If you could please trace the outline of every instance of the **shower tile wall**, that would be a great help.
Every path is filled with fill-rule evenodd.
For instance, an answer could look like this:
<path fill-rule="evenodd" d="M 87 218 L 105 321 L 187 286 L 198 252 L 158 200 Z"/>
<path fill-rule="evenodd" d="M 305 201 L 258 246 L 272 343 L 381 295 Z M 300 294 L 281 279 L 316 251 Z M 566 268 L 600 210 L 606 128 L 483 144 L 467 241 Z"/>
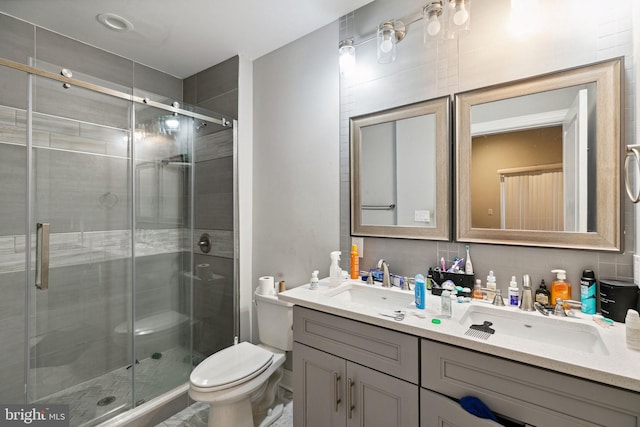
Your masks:
<path fill-rule="evenodd" d="M 510 7 L 507 1 L 474 0 L 470 35 L 458 41 L 440 42 L 437 48 L 423 46 L 421 25 L 413 24 L 405 39 L 397 46 L 397 59 L 393 64 L 379 65 L 376 60 L 376 43 L 365 44 L 356 48 L 358 69 L 366 71 L 351 81 L 341 79 L 340 96 L 340 185 L 341 249 L 345 254 L 350 249 L 349 182 L 349 117 L 504 82 L 622 56 L 625 60 L 625 95 L 623 141 L 635 141 L 635 86 L 637 77 L 633 71 L 632 9 L 633 0 L 616 1 L 616 7 L 601 9 L 595 0 L 582 1 L 580 14 L 572 10 L 575 3 L 539 0 L 540 10 L 554 12 L 543 17 L 548 29 L 528 38 L 516 38 L 501 23 L 508 21 Z M 472 244 L 471 249 L 477 277 L 482 279 L 493 269 L 498 278 L 498 284 L 505 291 L 510 277 L 529 273 L 536 284 L 543 278 L 549 283 L 552 268 L 567 268 L 570 283 L 578 284 L 582 269 L 591 268 L 601 277 L 632 278 L 632 255 L 635 249 L 633 205 L 623 196 L 624 234 L 624 253 L 618 254 L 587 251 Z M 365 238 L 362 268 L 372 268 L 378 259 L 385 258 L 390 264 L 392 272 L 409 276 L 425 271 L 441 257 L 450 260 L 465 256 L 464 244 L 373 238 Z M 340 39 L 363 37 L 375 30 L 377 24 L 391 17 L 398 19 L 422 8 L 425 3 L 418 0 L 378 0 L 340 18 Z M 579 287 L 574 285 L 574 299 L 579 297 Z M 594 9 L 599 12 L 582 13 Z"/>
<path fill-rule="evenodd" d="M 66 212 L 61 213 L 56 221 L 67 222 L 63 232 L 52 235 L 52 245 L 65 249 L 65 257 L 54 262 L 49 275 L 57 286 L 39 294 L 37 301 L 38 307 L 56 306 L 56 310 L 39 310 L 33 324 L 49 324 L 47 329 L 55 332 L 38 337 L 31 347 L 33 354 L 31 366 L 51 381 L 41 385 L 38 396 L 71 384 L 91 378 L 129 363 L 129 359 L 114 335 L 115 326 L 130 317 L 131 261 L 125 257 L 131 253 L 130 215 L 124 215 L 131 203 L 127 195 L 128 169 L 127 160 L 99 156 L 103 154 L 125 156 L 129 155 L 121 131 L 65 120 L 50 121 L 47 116 L 35 114 L 34 119 L 34 144 L 63 148 L 80 148 L 86 153 L 48 152 L 50 159 L 46 175 L 59 177 L 58 182 L 35 181 L 40 186 L 49 185 L 57 195 L 49 199 L 54 203 L 71 196 L 76 204 Z M 25 177 L 26 149 L 26 77 L 21 73 L 0 67 L 0 153 L 4 159 L 11 157 L 10 168 L 0 168 L 2 199 L 16 202 L 0 205 L 0 253 L 7 262 L 0 263 L 0 340 L 3 344 L 0 354 L 0 403 L 19 403 L 23 401 L 24 365 L 21 354 L 24 347 L 25 275 L 20 262 L 24 260 Z M 31 65 L 35 56 L 37 66 L 53 70 L 51 64 L 72 69 L 74 77 L 86 75 L 110 87 L 135 89 L 137 94 L 152 94 L 158 98 L 182 101 L 182 81 L 176 78 L 79 42 L 0 14 L 0 57 Z M 162 250 L 136 259 L 136 305 L 140 314 L 151 313 L 184 302 L 178 276 L 172 275 L 182 263 L 186 237 L 178 230 L 137 231 L 136 239 L 162 243 Z M 38 87 L 36 110 L 60 115 L 63 110 L 91 122 L 122 114 L 117 103 L 93 104 L 76 87 L 66 92 L 68 98 L 62 104 L 46 94 L 58 91 L 57 84 L 42 83 Z M 107 216 L 98 201 L 99 196 L 83 176 L 99 182 L 119 197 L 120 203 Z M 77 224 L 72 220 L 77 209 L 88 210 L 93 221 Z M 106 120 L 108 124 L 121 127 L 124 123 Z M 118 164 L 108 172 L 106 167 L 109 162 Z M 35 156 L 35 163 L 42 160 L 40 154 Z M 174 306 L 176 312 L 185 308 Z"/>
<path fill-rule="evenodd" d="M 234 168 L 233 147 L 233 129 L 207 126 L 197 130 L 195 150 L 195 231 L 194 241 L 196 245 L 201 234 L 206 232 L 212 237 L 212 250 L 207 255 L 195 246 L 194 315 L 194 351 L 205 357 L 232 343 L 234 335 L 234 243 L 233 228 L 234 208 L 233 185 Z M 237 119 L 238 103 L 238 74 L 239 60 L 236 56 L 184 80 L 184 102 L 205 108 L 229 119 Z"/>

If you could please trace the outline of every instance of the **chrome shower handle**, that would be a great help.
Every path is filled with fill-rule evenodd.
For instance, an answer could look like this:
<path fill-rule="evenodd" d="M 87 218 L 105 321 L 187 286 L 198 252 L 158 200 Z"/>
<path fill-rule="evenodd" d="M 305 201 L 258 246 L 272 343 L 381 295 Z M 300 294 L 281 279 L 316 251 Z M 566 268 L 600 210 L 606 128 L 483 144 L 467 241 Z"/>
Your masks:
<path fill-rule="evenodd" d="M 36 288 L 43 290 L 48 290 L 49 268 L 49 223 L 37 223 L 36 252 L 36 260 L 35 283 Z"/>

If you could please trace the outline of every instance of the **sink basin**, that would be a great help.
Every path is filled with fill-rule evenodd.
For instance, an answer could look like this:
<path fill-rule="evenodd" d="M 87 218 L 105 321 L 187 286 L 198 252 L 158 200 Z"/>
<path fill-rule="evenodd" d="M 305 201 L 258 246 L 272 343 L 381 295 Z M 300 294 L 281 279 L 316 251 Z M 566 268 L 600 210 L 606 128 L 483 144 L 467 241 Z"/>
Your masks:
<path fill-rule="evenodd" d="M 393 289 L 386 289 L 369 285 L 349 284 L 343 284 L 326 295 L 334 301 L 338 301 L 351 305 L 362 305 L 382 309 L 388 309 L 392 310 L 409 308 L 414 301 L 414 294 Z"/>
<path fill-rule="evenodd" d="M 485 321 L 493 322 L 491 328 L 495 330 L 495 335 L 507 335 L 536 342 L 543 346 L 551 345 L 601 355 L 609 355 L 607 349 L 595 326 L 589 325 L 571 320 L 543 316 L 538 313 L 528 313 L 510 310 L 500 309 L 490 306 L 472 305 L 460 320 L 460 324 L 467 327 L 473 324 L 481 324 Z"/>

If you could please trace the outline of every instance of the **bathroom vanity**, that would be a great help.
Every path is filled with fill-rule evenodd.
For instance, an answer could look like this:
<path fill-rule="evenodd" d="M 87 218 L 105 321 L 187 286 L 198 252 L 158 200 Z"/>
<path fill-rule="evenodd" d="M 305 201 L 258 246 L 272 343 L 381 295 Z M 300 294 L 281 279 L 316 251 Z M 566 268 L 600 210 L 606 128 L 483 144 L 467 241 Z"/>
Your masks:
<path fill-rule="evenodd" d="M 575 350 L 552 345 L 540 346 L 535 340 L 501 335 L 499 330 L 485 342 L 465 335 L 465 319 L 489 315 L 494 308 L 481 305 L 483 311 L 467 311 L 476 304 L 455 304 L 452 319 L 442 319 L 440 324 L 432 323 L 439 298 L 429 296 L 424 317 L 417 317 L 409 307 L 406 318 L 400 321 L 381 315 L 412 299 L 412 294 L 384 289 L 371 294 L 358 292 L 366 285 L 351 284 L 351 290 L 321 288 L 314 292 L 303 286 L 280 294 L 280 298 L 294 304 L 294 425 L 299 426 L 466 426 L 492 426 L 492 422 L 474 417 L 461 409 L 455 400 L 470 395 L 480 398 L 494 413 L 516 425 L 547 426 L 640 426 L 640 354 L 624 348 L 624 333 L 622 324 L 598 332 L 604 346 Z M 587 322 L 585 319 L 570 319 L 563 322 Z M 516 313 L 528 316 L 542 316 L 536 313 Z M 538 319 L 531 317 L 531 323 L 536 328 Z"/>

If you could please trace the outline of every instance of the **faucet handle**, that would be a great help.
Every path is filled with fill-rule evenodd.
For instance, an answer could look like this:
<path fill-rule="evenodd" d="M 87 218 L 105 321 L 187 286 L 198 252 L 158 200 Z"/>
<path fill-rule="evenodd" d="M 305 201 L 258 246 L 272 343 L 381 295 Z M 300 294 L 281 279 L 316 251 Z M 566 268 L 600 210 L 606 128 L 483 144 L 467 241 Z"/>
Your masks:
<path fill-rule="evenodd" d="M 495 292 L 495 296 L 493 300 L 492 305 L 499 306 L 505 306 L 503 298 L 501 294 L 501 290 L 500 289 L 496 289 Z"/>

